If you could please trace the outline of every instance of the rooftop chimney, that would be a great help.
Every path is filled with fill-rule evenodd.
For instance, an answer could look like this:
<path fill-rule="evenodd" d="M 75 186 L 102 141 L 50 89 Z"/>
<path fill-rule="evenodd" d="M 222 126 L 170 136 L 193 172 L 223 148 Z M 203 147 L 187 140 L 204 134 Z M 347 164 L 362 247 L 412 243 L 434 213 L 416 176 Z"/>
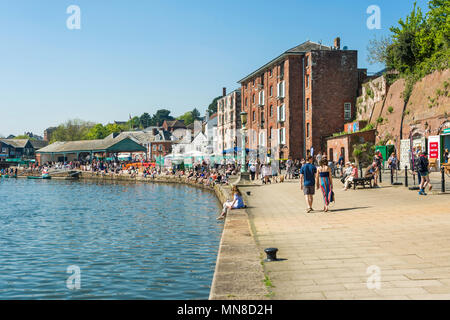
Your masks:
<path fill-rule="evenodd" d="M 226 94 L 226 87 L 223 87 L 223 95 L 225 98 Z"/>
<path fill-rule="evenodd" d="M 338 36 L 334 41 L 334 46 L 336 50 L 340 50 L 340 40 L 341 40 Z"/>

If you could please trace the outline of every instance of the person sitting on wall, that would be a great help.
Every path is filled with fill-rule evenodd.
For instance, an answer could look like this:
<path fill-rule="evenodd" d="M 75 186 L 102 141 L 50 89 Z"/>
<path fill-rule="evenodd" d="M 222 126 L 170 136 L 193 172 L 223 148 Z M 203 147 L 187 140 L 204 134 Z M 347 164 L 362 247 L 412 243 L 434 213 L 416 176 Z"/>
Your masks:
<path fill-rule="evenodd" d="M 218 220 L 222 220 L 226 217 L 228 210 L 232 210 L 245 208 L 244 202 L 242 198 L 242 196 L 240 192 L 235 185 L 232 188 L 233 200 L 226 201 L 223 206 L 223 210 L 221 214 L 217 219 Z"/>

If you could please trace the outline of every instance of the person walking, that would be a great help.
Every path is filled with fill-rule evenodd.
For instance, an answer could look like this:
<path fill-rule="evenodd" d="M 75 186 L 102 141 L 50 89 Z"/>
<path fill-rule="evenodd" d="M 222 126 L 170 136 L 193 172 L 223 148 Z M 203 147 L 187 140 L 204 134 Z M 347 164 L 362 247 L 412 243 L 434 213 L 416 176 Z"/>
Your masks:
<path fill-rule="evenodd" d="M 341 178 L 343 176 L 344 172 L 344 165 L 345 159 L 344 161 L 344 156 L 341 152 L 339 159 L 338 158 L 338 163 L 340 171 Z"/>
<path fill-rule="evenodd" d="M 293 173 L 292 175 L 293 167 L 293 163 L 292 158 L 290 155 L 288 159 L 286 162 L 286 174 L 285 178 L 288 179 L 292 179 Z"/>
<path fill-rule="evenodd" d="M 333 185 L 332 178 L 332 172 L 331 168 L 327 164 L 327 160 L 323 158 L 317 171 L 316 180 L 316 188 L 321 190 L 323 195 L 324 205 L 324 212 L 328 212 L 329 208 L 329 204 L 334 201 Z"/>
<path fill-rule="evenodd" d="M 254 181 L 255 179 L 256 171 L 256 167 L 255 163 L 252 162 L 250 165 L 249 169 L 251 176 L 251 180 Z"/>
<path fill-rule="evenodd" d="M 307 160 L 307 164 L 303 165 L 300 171 L 300 181 L 301 189 L 304 193 L 306 202 L 308 207 L 307 206 L 306 212 L 309 213 L 313 211 L 312 204 L 313 206 L 313 199 L 315 192 L 315 176 L 317 172 L 317 168 L 313 164 L 313 157 L 308 155 Z"/>
<path fill-rule="evenodd" d="M 432 189 L 432 185 L 430 184 L 429 171 L 429 163 L 426 152 L 422 152 L 420 156 L 419 156 L 417 168 L 418 168 L 418 173 L 420 174 L 421 178 L 420 184 L 419 189 L 420 187 L 419 195 L 428 195 L 425 193 L 425 189 L 428 185 L 429 187 L 429 191 L 433 190 Z"/>
<path fill-rule="evenodd" d="M 316 160 L 317 166 L 318 164 L 319 166 L 322 159 L 322 155 L 320 151 L 316 156 Z"/>

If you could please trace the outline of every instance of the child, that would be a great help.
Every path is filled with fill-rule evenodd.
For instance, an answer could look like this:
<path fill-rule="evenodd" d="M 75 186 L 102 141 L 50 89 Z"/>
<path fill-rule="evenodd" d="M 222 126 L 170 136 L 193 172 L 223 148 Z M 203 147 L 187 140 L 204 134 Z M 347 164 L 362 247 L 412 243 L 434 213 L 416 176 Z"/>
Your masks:
<path fill-rule="evenodd" d="M 226 201 L 223 206 L 223 210 L 221 214 L 217 219 L 218 220 L 223 220 L 225 217 L 229 208 L 229 210 L 245 208 L 241 193 L 240 192 L 235 185 L 232 188 L 233 197 L 233 201 Z"/>

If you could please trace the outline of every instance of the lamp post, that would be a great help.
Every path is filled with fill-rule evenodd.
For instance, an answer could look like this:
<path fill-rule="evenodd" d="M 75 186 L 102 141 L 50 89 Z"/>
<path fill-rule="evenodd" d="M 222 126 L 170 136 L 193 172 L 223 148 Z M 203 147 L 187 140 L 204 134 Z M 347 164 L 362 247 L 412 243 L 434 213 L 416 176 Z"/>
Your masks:
<path fill-rule="evenodd" d="M 241 112 L 240 116 L 241 116 L 242 129 L 241 130 L 241 137 L 242 141 L 241 146 L 241 177 L 242 177 L 247 173 L 246 160 L 246 146 L 245 139 L 247 130 L 246 126 L 247 122 L 247 113 L 245 112 Z"/>

